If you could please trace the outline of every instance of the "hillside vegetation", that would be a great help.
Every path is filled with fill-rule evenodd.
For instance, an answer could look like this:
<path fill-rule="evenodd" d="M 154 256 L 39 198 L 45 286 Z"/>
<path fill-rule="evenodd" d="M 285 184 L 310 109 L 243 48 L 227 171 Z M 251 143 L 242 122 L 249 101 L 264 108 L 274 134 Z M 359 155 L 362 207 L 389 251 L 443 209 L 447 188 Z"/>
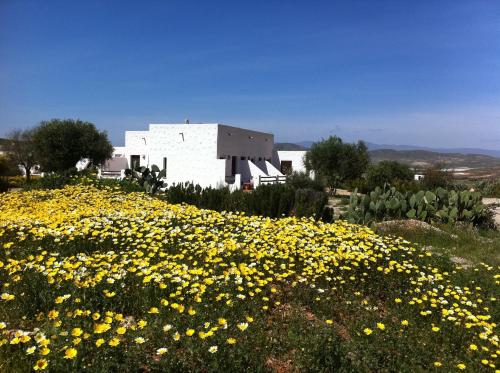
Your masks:
<path fill-rule="evenodd" d="M 495 328 L 499 318 L 495 288 L 498 284 L 498 269 L 484 262 L 467 268 L 455 264 L 445 255 L 438 255 L 395 236 L 379 236 L 369 228 L 340 221 L 329 224 L 291 217 L 278 219 L 199 209 L 188 205 L 173 205 L 141 193 L 123 193 L 119 188 L 72 185 L 62 189 L 0 194 L 0 329 L 0 370 L 7 372 L 35 370 L 66 371 L 269 371 L 273 372 L 318 371 L 370 372 L 377 371 L 495 371 L 499 343 Z"/>
<path fill-rule="evenodd" d="M 403 150 L 379 149 L 369 151 L 372 162 L 378 162 L 384 160 L 392 160 L 401 162 L 409 165 L 413 167 L 422 168 L 429 167 L 435 164 L 440 164 L 447 168 L 461 168 L 465 167 L 474 168 L 489 168 L 500 167 L 500 158 L 478 154 L 444 153 L 434 152 L 422 150 Z"/>

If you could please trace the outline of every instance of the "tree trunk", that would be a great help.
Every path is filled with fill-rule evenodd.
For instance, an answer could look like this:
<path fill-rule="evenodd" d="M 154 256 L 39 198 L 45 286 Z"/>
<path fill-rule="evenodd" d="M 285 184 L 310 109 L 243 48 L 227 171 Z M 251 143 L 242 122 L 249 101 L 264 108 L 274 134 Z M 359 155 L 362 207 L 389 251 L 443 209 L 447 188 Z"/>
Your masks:
<path fill-rule="evenodd" d="M 29 167 L 25 167 L 26 175 L 26 182 L 29 183 L 30 183 L 31 177 L 31 168 Z"/>

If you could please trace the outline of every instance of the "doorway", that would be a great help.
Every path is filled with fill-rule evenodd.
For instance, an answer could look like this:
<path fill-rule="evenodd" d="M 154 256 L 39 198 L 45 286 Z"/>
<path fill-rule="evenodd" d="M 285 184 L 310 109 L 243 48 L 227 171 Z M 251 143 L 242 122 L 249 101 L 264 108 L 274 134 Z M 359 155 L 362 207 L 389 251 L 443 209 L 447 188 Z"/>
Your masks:
<path fill-rule="evenodd" d="M 281 173 L 285 175 L 290 175 L 292 172 L 293 171 L 292 166 L 292 161 L 281 161 L 280 167 L 281 169 Z"/>
<path fill-rule="evenodd" d="M 140 167 L 140 155 L 131 155 L 130 158 L 130 167 L 133 171 L 134 170 L 139 167 Z"/>

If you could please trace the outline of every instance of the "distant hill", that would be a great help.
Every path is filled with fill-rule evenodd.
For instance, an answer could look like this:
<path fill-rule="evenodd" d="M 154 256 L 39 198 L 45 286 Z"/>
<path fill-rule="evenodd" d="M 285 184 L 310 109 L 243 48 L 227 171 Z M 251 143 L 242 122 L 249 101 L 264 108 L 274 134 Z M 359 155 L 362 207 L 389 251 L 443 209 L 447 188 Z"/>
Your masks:
<path fill-rule="evenodd" d="M 458 172 L 464 176 L 497 177 L 500 175 L 500 150 L 496 150 L 469 148 L 442 148 L 437 149 L 417 146 L 405 145 L 383 145 L 365 142 L 368 148 L 372 162 L 377 163 L 383 160 L 393 160 L 401 162 L 418 169 L 426 168 L 438 164 L 444 165 L 442 167 L 453 169 L 471 169 Z M 282 150 L 308 150 L 314 142 L 312 141 L 302 141 L 294 144 L 275 144 Z"/>
<path fill-rule="evenodd" d="M 371 159 L 375 163 L 385 160 L 395 160 L 409 165 L 413 167 L 422 168 L 430 166 L 434 164 L 441 164 L 447 168 L 493 168 L 500 167 L 500 158 L 493 157 L 488 155 L 478 154 L 448 153 L 428 151 L 426 150 L 405 150 L 383 149 L 369 150 Z"/>
<path fill-rule="evenodd" d="M 309 149 L 312 145 L 315 142 L 313 141 L 304 141 L 300 142 L 295 143 L 301 146 L 306 149 Z"/>
<path fill-rule="evenodd" d="M 389 149 L 403 151 L 420 150 L 432 152 L 458 154 L 456 153 L 464 154 L 485 155 L 500 158 L 500 150 L 491 149 L 471 148 L 435 148 L 419 146 L 407 145 L 400 145 L 378 144 L 367 142 L 365 142 L 369 150 Z"/>
<path fill-rule="evenodd" d="M 391 149 L 401 151 L 422 150 L 426 151 L 442 153 L 452 153 L 484 155 L 500 158 L 500 150 L 494 149 L 470 148 L 434 148 L 415 145 L 405 145 L 383 144 L 378 144 L 364 141 L 369 150 Z M 308 149 L 309 149 L 315 141 L 302 141 L 294 143 Z"/>
<path fill-rule="evenodd" d="M 275 148 L 276 150 L 289 151 L 300 151 L 307 150 L 307 148 L 298 144 L 290 143 L 277 143 L 275 144 Z"/>

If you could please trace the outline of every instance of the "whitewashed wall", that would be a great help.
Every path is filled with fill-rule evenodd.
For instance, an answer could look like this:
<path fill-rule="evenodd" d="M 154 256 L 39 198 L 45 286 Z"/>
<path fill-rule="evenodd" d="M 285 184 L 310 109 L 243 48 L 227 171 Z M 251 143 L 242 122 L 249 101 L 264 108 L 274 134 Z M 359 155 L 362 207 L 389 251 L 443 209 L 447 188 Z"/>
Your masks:
<path fill-rule="evenodd" d="M 304 158 L 307 151 L 278 151 L 278 165 L 275 166 L 280 170 L 280 165 L 281 161 L 292 161 L 292 168 L 294 172 L 306 172 L 306 166 L 305 168 Z"/>
<path fill-rule="evenodd" d="M 140 155 L 140 166 L 148 166 L 148 149 L 147 145 L 149 142 L 149 131 L 125 131 L 125 146 L 122 150 L 122 154 L 127 158 L 128 167 L 131 167 L 131 155 Z"/>
<path fill-rule="evenodd" d="M 170 185 L 174 183 L 191 182 L 205 187 L 210 186 L 215 187 L 223 185 L 225 181 L 225 175 L 226 161 L 217 159 L 216 155 L 217 147 L 217 124 L 150 124 L 146 139 L 146 147 L 143 148 L 140 141 L 143 133 L 128 137 L 130 142 L 125 141 L 129 160 L 131 154 L 145 154 L 147 167 L 155 164 L 162 169 L 165 157 L 167 164 L 167 173 L 166 182 Z M 141 166 L 143 160 L 141 156 Z"/>
<path fill-rule="evenodd" d="M 125 148 L 116 148 L 115 153 L 123 154 L 127 159 L 129 166 L 132 155 L 140 155 L 140 166 L 150 166 L 154 164 L 163 169 L 164 157 L 167 163 L 167 173 L 166 182 L 170 185 L 174 183 L 192 182 L 203 187 L 219 187 L 226 184 L 226 176 L 233 176 L 242 183 L 254 180 L 260 176 L 280 174 L 280 160 L 287 160 L 292 161 L 293 171 L 305 171 L 303 159 L 306 151 L 274 151 L 274 135 L 266 133 L 213 123 L 214 124 L 149 124 L 149 131 L 125 131 Z M 236 156 L 236 168 L 231 175 L 232 156 Z M 272 160 L 272 165 L 267 161 Z"/>

